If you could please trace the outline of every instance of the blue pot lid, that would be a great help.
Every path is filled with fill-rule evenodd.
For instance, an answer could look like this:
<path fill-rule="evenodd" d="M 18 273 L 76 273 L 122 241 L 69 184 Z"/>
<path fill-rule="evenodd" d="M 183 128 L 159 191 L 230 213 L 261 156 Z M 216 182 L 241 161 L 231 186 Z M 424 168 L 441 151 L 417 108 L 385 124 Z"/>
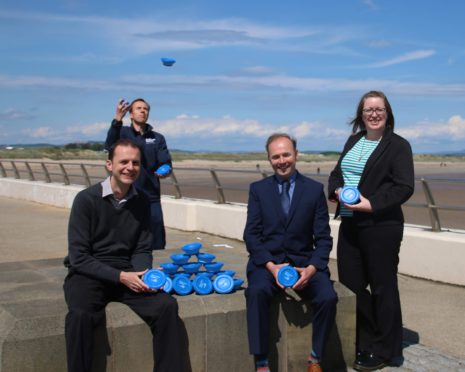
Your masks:
<path fill-rule="evenodd" d="M 173 289 L 173 282 L 171 278 L 167 276 L 165 284 L 163 287 L 163 291 L 167 293 L 171 293 Z"/>
<path fill-rule="evenodd" d="M 297 271 L 291 266 L 283 266 L 278 272 L 278 279 L 279 283 L 285 287 L 291 287 L 297 282 L 299 275 Z"/>
<path fill-rule="evenodd" d="M 198 261 L 204 263 L 208 263 L 214 260 L 216 257 L 215 255 L 208 253 L 204 252 L 206 253 L 199 253 L 198 256 Z"/>
<path fill-rule="evenodd" d="M 360 196 L 360 194 L 357 188 L 355 187 L 349 186 L 345 186 L 340 192 L 339 197 L 340 201 L 346 204 L 354 204 L 359 200 Z"/>
<path fill-rule="evenodd" d="M 212 278 L 215 274 L 214 272 L 200 271 L 199 270 L 196 274 L 196 276 L 205 276 L 209 278 Z"/>
<path fill-rule="evenodd" d="M 159 264 L 161 265 L 160 266 L 166 274 L 173 274 L 177 272 L 179 268 L 179 265 L 169 262 L 164 262 Z"/>
<path fill-rule="evenodd" d="M 182 249 L 183 250 L 188 254 L 197 254 L 202 246 L 202 244 L 198 242 L 193 242 L 195 243 L 190 243 L 183 246 Z"/>
<path fill-rule="evenodd" d="M 194 273 L 198 272 L 202 265 L 202 264 L 198 262 L 196 263 L 191 263 L 183 265 L 183 268 L 185 272 L 190 273 Z"/>
<path fill-rule="evenodd" d="M 216 277 L 213 283 L 213 286 L 216 292 L 222 294 L 230 293 L 233 290 L 234 286 L 234 281 L 232 277 L 228 275 L 221 274 Z"/>
<path fill-rule="evenodd" d="M 220 271 L 220 270 L 224 264 L 222 263 L 224 262 L 217 262 L 205 263 L 204 266 L 206 271 L 208 272 L 212 272 L 216 273 Z"/>
<path fill-rule="evenodd" d="M 196 293 L 200 295 L 206 295 L 211 293 L 213 289 L 213 285 L 211 280 L 208 276 L 204 275 L 200 275 L 195 278 L 193 282 L 193 287 Z"/>
<path fill-rule="evenodd" d="M 158 168 L 155 172 L 156 174 L 161 175 L 165 175 L 169 173 L 171 169 L 172 168 L 168 165 L 170 164 L 164 164 Z"/>
<path fill-rule="evenodd" d="M 163 57 L 162 56 L 161 61 L 164 66 L 168 66 L 169 67 L 173 65 L 176 61 L 174 58 L 170 57 Z"/>
<path fill-rule="evenodd" d="M 174 278 L 173 283 L 173 290 L 179 295 L 187 295 L 191 293 L 192 291 L 192 283 L 188 276 L 183 275 L 179 275 Z"/>
<path fill-rule="evenodd" d="M 244 282 L 244 279 L 240 278 L 234 278 L 234 289 L 236 290 L 240 288 Z"/>
<path fill-rule="evenodd" d="M 143 276 L 143 280 L 150 288 L 155 289 L 159 289 L 163 287 L 166 281 L 167 276 L 160 270 L 155 269 L 151 269 L 146 272 Z"/>
<path fill-rule="evenodd" d="M 177 265 L 181 265 L 186 264 L 188 263 L 191 256 L 183 253 L 178 253 L 170 255 L 171 260 Z"/>

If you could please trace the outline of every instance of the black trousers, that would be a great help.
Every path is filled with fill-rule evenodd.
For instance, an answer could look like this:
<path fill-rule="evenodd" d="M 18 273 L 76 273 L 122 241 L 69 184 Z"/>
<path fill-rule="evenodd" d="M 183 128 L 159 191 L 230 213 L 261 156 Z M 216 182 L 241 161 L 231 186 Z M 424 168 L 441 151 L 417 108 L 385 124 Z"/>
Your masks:
<path fill-rule="evenodd" d="M 247 319 L 249 346 L 250 354 L 257 355 L 268 354 L 269 350 L 270 304 L 273 297 L 282 289 L 278 287 L 272 274 L 263 266 L 255 266 L 252 261 L 249 261 L 247 268 L 248 287 L 245 292 L 247 312 Z M 329 271 L 323 272 L 317 271 L 303 290 L 298 293 L 304 297 L 310 299 L 312 307 L 313 317 L 312 350 L 321 358 L 323 355 L 324 349 L 331 330 L 334 324 L 336 312 L 337 296 L 329 276 Z"/>
<path fill-rule="evenodd" d="M 402 356 L 402 317 L 397 278 L 400 246 L 403 234 L 403 224 L 359 227 L 349 218 L 343 218 L 339 230 L 337 253 L 339 280 L 356 294 L 356 320 L 357 326 L 356 343 L 357 351 L 365 351 L 372 352 L 388 360 Z"/>
<path fill-rule="evenodd" d="M 139 294 L 132 291 L 122 284 L 110 284 L 82 275 L 74 273 L 67 276 L 64 283 L 64 292 L 69 311 L 66 317 L 65 326 L 65 333 L 67 352 L 68 372 L 86 372 L 91 370 L 94 345 L 93 344 L 94 330 L 105 318 L 105 307 L 110 302 L 120 302 L 127 305 L 149 325 L 153 335 L 153 351 L 155 363 L 154 371 L 161 372 L 178 372 L 183 370 L 181 366 L 181 350 L 178 331 L 178 308 L 177 301 L 172 297 L 164 292 Z"/>
<path fill-rule="evenodd" d="M 160 201 L 155 201 L 150 203 L 151 209 L 151 223 L 152 241 L 151 246 L 152 244 L 152 250 L 160 250 L 165 249 L 166 241 L 166 233 L 165 229 L 162 209 Z"/>

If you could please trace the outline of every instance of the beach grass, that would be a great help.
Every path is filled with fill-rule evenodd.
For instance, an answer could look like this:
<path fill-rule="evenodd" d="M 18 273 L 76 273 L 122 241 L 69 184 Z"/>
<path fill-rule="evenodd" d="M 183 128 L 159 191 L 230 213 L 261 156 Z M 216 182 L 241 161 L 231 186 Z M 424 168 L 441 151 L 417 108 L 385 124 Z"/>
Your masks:
<path fill-rule="evenodd" d="M 36 159 L 65 160 L 105 160 L 107 156 L 106 152 L 87 149 L 59 147 L 60 146 L 52 146 L 48 147 L 19 147 L 8 150 L 4 148 L 0 149 L 0 159 Z M 247 161 L 267 161 L 267 156 L 265 152 L 197 152 L 174 150 L 170 150 L 171 154 L 174 161 L 193 160 L 246 162 Z M 414 161 L 419 162 L 465 162 L 465 156 L 450 155 L 418 154 L 414 154 Z M 337 161 L 340 153 L 332 151 L 318 153 L 311 153 L 301 152 L 299 155 L 299 161 L 308 162 L 318 162 Z"/>

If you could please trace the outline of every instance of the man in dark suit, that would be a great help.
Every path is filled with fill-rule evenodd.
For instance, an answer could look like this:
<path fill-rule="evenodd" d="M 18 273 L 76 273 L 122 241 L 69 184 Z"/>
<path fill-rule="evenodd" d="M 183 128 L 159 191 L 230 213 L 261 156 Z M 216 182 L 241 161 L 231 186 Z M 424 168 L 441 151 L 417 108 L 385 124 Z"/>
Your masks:
<path fill-rule="evenodd" d="M 266 145 L 269 160 L 274 171 L 274 175 L 250 185 L 247 219 L 244 236 L 249 256 L 247 268 L 248 287 L 246 293 L 249 349 L 255 358 L 256 371 L 264 372 L 269 371 L 268 358 L 269 334 L 269 305 L 273 296 L 283 289 L 277 278 L 279 269 L 287 265 L 294 266 L 299 274 L 299 279 L 292 288 L 304 297 L 311 299 L 313 314 L 313 333 L 311 347 L 309 343 L 308 371 L 315 372 L 321 371 L 320 362 L 328 335 L 333 325 L 336 311 L 337 296 L 332 285 L 328 268 L 329 253 L 332 247 L 327 206 L 322 184 L 301 175 L 296 169 L 297 153 L 296 140 L 285 133 L 275 133 L 268 138 Z"/>

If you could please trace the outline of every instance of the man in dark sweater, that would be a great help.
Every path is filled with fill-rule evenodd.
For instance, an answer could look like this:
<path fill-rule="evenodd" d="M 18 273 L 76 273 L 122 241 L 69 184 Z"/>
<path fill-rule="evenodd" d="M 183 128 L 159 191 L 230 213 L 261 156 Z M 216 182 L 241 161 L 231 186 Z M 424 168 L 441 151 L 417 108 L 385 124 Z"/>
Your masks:
<path fill-rule="evenodd" d="M 159 175 L 154 172 L 162 165 L 167 164 L 172 168 L 172 163 L 165 139 L 163 135 L 153 130 L 153 127 L 147 123 L 149 116 L 150 106 L 143 98 L 137 98 L 130 104 L 122 99 L 117 103 L 115 116 L 108 131 L 105 143 L 105 147 L 108 151 L 116 141 L 121 138 L 125 138 L 130 139 L 138 145 L 142 153 L 141 170 L 139 178 L 136 181 L 135 185 L 146 193 L 150 199 L 151 213 L 152 245 L 152 250 L 164 249 L 165 245 L 165 233 L 163 217 L 160 199 L 160 178 L 165 178 L 170 174 Z M 122 120 L 128 111 L 131 119 L 131 126 L 123 126 Z"/>
<path fill-rule="evenodd" d="M 116 142 L 110 150 L 106 166 L 111 175 L 104 182 L 92 186 L 78 193 L 74 201 L 70 216 L 68 233 L 69 251 L 64 264 L 70 269 L 64 283 L 65 298 L 69 311 L 66 317 L 65 332 L 67 350 L 68 372 L 86 372 L 92 369 L 93 339 L 94 330 L 105 318 L 105 307 L 110 302 L 120 302 L 126 304 L 149 325 L 153 334 L 154 372 L 167 371 L 178 372 L 182 370 L 177 326 L 178 318 L 178 309 L 176 300 L 166 293 L 151 290 L 142 280 L 142 276 L 152 265 L 151 233 L 150 222 L 150 204 L 145 194 L 137 190 L 133 185 L 139 174 L 141 165 L 141 155 L 138 146 L 127 138 Z"/>

